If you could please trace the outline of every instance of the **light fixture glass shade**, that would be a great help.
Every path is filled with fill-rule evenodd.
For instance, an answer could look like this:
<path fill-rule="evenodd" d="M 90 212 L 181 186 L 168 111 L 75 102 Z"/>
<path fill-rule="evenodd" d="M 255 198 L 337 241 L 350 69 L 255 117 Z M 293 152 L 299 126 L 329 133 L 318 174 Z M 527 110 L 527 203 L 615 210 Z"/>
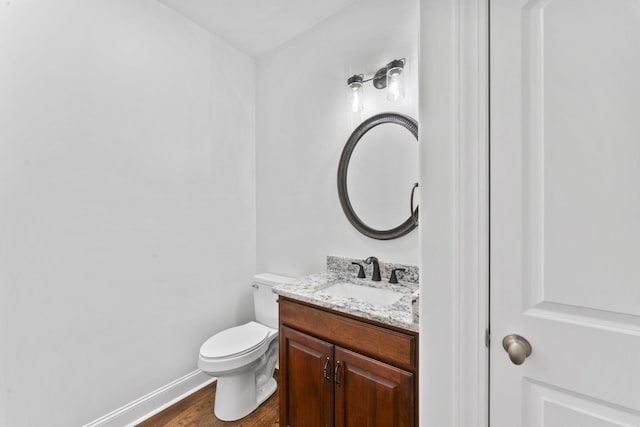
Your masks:
<path fill-rule="evenodd" d="M 386 77 L 387 79 L 387 99 L 391 101 L 396 101 L 404 98 L 405 94 L 404 83 L 404 79 L 403 66 L 397 66 L 388 68 Z"/>
<path fill-rule="evenodd" d="M 355 113 L 359 112 L 363 110 L 363 103 L 362 99 L 363 95 L 363 84 L 361 78 L 360 80 L 350 81 L 348 84 L 348 102 L 350 111 Z"/>

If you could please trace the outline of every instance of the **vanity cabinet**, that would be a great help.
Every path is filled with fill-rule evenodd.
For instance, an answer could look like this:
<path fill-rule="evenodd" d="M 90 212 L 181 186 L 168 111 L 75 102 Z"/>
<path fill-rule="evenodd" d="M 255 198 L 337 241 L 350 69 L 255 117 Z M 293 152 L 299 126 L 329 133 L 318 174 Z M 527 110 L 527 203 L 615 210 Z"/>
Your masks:
<path fill-rule="evenodd" d="M 296 427 L 412 427 L 417 425 L 417 334 L 365 320 L 319 307 L 280 297 L 280 426 Z"/>

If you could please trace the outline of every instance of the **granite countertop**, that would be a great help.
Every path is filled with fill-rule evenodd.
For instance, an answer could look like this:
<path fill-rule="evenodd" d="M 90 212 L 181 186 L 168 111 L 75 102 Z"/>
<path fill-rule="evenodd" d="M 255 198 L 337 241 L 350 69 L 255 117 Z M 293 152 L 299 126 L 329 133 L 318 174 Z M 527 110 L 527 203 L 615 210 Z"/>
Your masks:
<path fill-rule="evenodd" d="M 273 288 L 273 292 L 282 296 L 301 301 L 370 320 L 412 331 L 418 332 L 419 324 L 414 322 L 412 303 L 418 298 L 419 286 L 415 283 L 401 281 L 397 284 L 390 284 L 386 281 L 375 282 L 365 279 L 358 279 L 350 273 L 331 271 L 324 272 L 301 277 L 290 283 L 279 285 Z M 346 283 L 388 289 L 404 294 L 396 303 L 385 306 L 376 305 L 359 299 L 338 296 L 322 293 L 323 290 L 337 283 Z"/>

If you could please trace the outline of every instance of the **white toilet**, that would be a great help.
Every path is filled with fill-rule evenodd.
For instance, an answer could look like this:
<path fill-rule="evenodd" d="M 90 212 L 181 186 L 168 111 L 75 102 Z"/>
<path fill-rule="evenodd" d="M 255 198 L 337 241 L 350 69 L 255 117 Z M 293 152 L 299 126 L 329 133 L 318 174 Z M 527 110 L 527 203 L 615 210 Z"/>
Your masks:
<path fill-rule="evenodd" d="M 199 356 L 198 367 L 206 373 L 217 378 L 214 412 L 217 418 L 224 421 L 233 421 L 244 417 L 253 411 L 275 392 L 277 385 L 272 376 L 278 360 L 278 316 L 277 295 L 272 292 L 272 287 L 293 280 L 289 277 L 268 273 L 254 275 L 253 293 L 256 321 L 251 321 L 243 325 L 230 328 L 220 332 L 208 339 L 201 347 Z"/>

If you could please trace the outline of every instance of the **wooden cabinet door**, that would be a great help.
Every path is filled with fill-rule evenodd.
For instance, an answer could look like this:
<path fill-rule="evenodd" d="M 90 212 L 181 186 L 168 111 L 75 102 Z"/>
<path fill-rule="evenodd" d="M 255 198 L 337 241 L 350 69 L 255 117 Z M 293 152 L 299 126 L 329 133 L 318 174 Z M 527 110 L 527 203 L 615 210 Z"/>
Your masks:
<path fill-rule="evenodd" d="M 284 427 L 332 427 L 334 422 L 333 345 L 282 325 L 280 339 L 280 425 Z"/>
<path fill-rule="evenodd" d="M 336 370 L 335 397 L 335 427 L 414 427 L 414 383 L 415 379 L 413 374 L 386 364 L 336 346 L 335 350 Z"/>

